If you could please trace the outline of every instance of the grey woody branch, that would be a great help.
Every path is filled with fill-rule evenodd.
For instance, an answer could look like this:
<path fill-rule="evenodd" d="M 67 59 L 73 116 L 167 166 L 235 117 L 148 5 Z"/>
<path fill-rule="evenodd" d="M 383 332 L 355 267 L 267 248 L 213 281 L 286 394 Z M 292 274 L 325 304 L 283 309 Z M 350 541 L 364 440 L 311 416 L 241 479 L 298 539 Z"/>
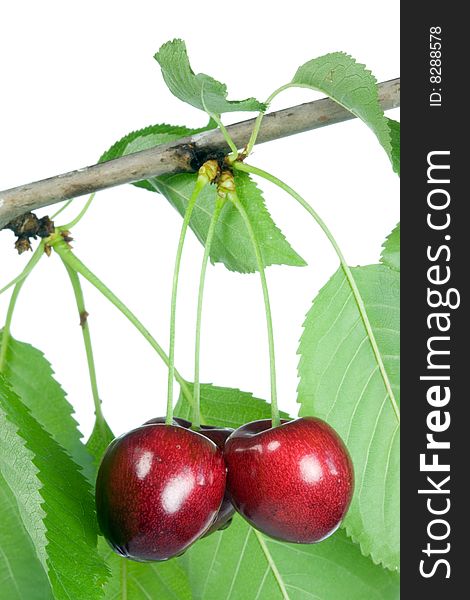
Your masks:
<path fill-rule="evenodd" d="M 36 209 L 76 197 L 116 186 L 170 173 L 195 171 L 208 158 L 230 152 L 219 130 L 211 130 L 170 143 L 88 167 L 0 192 L 0 230 L 17 217 Z M 352 114 L 330 99 L 326 98 L 267 114 L 263 120 L 257 142 L 259 144 L 355 118 Z M 386 110 L 398 107 L 400 103 L 400 79 L 395 79 L 379 84 L 379 96 L 382 107 Z M 237 147 L 242 148 L 247 144 L 254 124 L 254 118 L 226 127 Z"/>

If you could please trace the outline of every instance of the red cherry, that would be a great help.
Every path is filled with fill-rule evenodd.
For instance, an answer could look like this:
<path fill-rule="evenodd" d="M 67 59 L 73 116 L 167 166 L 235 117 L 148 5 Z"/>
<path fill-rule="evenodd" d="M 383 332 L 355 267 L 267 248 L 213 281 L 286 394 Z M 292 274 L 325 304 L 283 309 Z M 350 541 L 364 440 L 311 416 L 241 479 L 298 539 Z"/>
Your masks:
<path fill-rule="evenodd" d="M 100 466 L 96 486 L 96 499 L 98 519 L 102 533 L 114 550 L 123 556 L 139 561 L 166 560 L 183 552 L 207 530 L 218 513 L 225 491 L 226 468 L 221 450 L 210 440 L 196 432 L 174 425 L 154 424 L 140 427 L 114 440 L 107 449 Z"/>
<path fill-rule="evenodd" d="M 216 531 L 227 528 L 230 524 L 235 511 L 227 493 L 225 493 L 221 506 L 214 521 L 207 531 L 202 535 L 205 537 Z M 226 440 L 234 430 L 230 428 L 219 427 L 207 425 L 201 425 L 200 434 L 210 439 L 223 451 Z M 191 422 L 185 419 L 178 417 L 173 417 L 174 424 L 186 428 L 191 428 Z M 144 424 L 165 423 L 165 417 L 158 417 L 149 420 Z"/>
<path fill-rule="evenodd" d="M 337 529 L 346 513 L 352 497 L 354 484 L 353 466 L 347 449 L 337 433 L 325 422 L 312 416 L 281 423 L 278 427 L 272 428 L 271 420 L 260 420 L 245 425 L 236 430 L 226 442 L 224 454 L 228 470 L 227 487 L 233 505 L 253 526 L 272 537 L 287 541 L 301 543 L 313 543 L 323 540 Z"/>

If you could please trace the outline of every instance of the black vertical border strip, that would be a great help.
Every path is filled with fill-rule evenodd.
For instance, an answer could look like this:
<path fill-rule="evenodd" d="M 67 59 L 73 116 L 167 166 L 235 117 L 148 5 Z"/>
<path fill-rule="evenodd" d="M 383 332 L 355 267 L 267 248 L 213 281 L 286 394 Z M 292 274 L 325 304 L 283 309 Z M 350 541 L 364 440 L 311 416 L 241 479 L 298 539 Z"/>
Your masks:
<path fill-rule="evenodd" d="M 470 200 L 464 183 L 466 171 L 470 173 L 469 151 L 464 151 L 464 136 L 468 136 L 467 105 L 465 99 L 468 77 L 466 41 L 470 35 L 464 35 L 466 20 L 458 3 L 430 1 L 423 4 L 401 3 L 401 89 L 401 130 L 402 276 L 401 308 L 402 322 L 402 395 L 401 474 L 401 548 L 402 598 L 450 599 L 466 597 L 467 553 L 465 548 L 469 529 L 467 512 L 470 477 L 470 457 L 469 400 L 465 378 L 470 371 L 470 361 L 467 340 L 470 334 L 467 299 L 468 295 L 470 230 L 468 225 Z M 420 380 L 420 376 L 431 373 L 427 369 L 428 339 L 439 332 L 428 327 L 427 318 L 431 312 L 449 312 L 451 324 L 449 332 L 450 342 L 440 341 L 441 349 L 450 349 L 450 354 L 441 356 L 437 363 L 450 365 L 450 370 L 434 370 L 432 374 L 450 375 L 450 381 L 440 383 L 450 387 L 451 396 L 448 405 L 440 408 L 443 421 L 448 410 L 451 420 L 449 430 L 434 435 L 436 439 L 450 442 L 450 449 L 438 451 L 439 463 L 450 464 L 450 472 L 420 472 L 420 454 L 428 452 L 427 462 L 431 462 L 433 450 L 426 450 L 427 417 L 434 408 L 427 401 L 427 389 L 435 383 Z M 428 207 L 427 196 L 433 185 L 427 182 L 428 152 L 448 149 L 451 155 L 434 161 L 450 164 L 450 184 L 434 185 L 448 191 L 452 200 L 447 210 L 433 211 Z M 438 84 L 430 82 L 430 27 L 440 27 L 442 40 L 441 57 L 442 81 Z M 427 287 L 441 290 L 443 294 L 451 287 L 459 291 L 461 302 L 459 308 L 429 308 L 427 300 Z M 428 268 L 437 263 L 445 274 L 447 265 L 450 269 L 450 282 L 439 286 L 429 284 Z M 449 229 L 434 232 L 427 224 L 427 215 L 435 211 L 434 217 L 444 219 L 446 211 L 451 219 Z M 418 489 L 433 489 L 426 477 L 431 476 L 438 485 L 449 474 L 450 481 L 440 489 L 450 489 L 449 494 L 418 494 Z M 447 262 L 447 251 L 442 250 L 439 259 L 432 263 L 427 256 L 427 248 L 431 246 L 433 257 L 440 246 L 449 246 L 451 256 Z M 433 87 L 442 93 L 442 107 L 430 106 L 428 99 Z M 428 529 L 437 537 L 446 535 L 447 527 L 442 523 L 428 524 L 438 518 L 448 521 L 450 534 L 441 540 L 430 539 Z M 442 515 L 431 515 L 427 505 L 428 497 L 434 509 L 444 509 L 450 499 L 450 511 Z M 435 569 L 433 576 L 426 578 L 420 574 L 420 563 L 423 559 L 423 571 L 429 574 Z M 448 560 L 450 572 L 445 563 L 436 564 L 439 559 Z M 432 553 L 424 554 L 429 542 Z M 446 178 L 442 170 L 439 177 Z"/>

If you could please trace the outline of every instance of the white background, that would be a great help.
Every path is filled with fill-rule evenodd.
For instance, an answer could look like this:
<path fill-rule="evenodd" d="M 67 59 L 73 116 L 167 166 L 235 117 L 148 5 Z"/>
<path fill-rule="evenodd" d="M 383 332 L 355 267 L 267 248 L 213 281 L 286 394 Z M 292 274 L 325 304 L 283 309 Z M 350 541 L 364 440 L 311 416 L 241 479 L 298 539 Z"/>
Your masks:
<path fill-rule="evenodd" d="M 398 3 L 388 4 L 387 15 L 376 1 L 314 3 L 296 0 L 277 5 L 267 0 L 233 3 L 169 2 L 100 2 L 85 0 L 78 3 L 48 1 L 3 3 L 0 12 L 0 190 L 92 164 L 112 143 L 131 130 L 162 122 L 201 127 L 207 120 L 202 113 L 170 96 L 153 56 L 162 43 L 177 36 L 186 40 L 194 71 L 203 71 L 226 83 L 232 100 L 252 95 L 263 100 L 277 87 L 289 81 L 300 64 L 330 51 L 344 50 L 369 67 L 380 82 L 399 76 Z M 357 120 L 257 147 L 251 161 L 290 183 L 310 201 L 331 228 L 351 265 L 377 262 L 383 240 L 399 220 L 399 182 L 374 135 Z M 171 274 L 181 218 L 162 196 L 127 186 L 100 193 L 86 218 L 73 230 L 75 252 L 139 317 L 166 349 L 167 345 Z M 202 381 L 240 388 L 263 398 L 269 398 L 269 373 L 265 321 L 258 275 L 235 275 L 219 265 L 208 270 L 201 369 Z M 270 267 L 268 273 L 275 328 L 280 406 L 296 414 L 297 350 L 303 318 L 317 292 L 338 267 L 337 259 L 322 232 L 294 201 L 270 185 L 262 183 L 268 208 L 294 248 L 308 261 L 308 268 Z M 94 290 L 84 283 L 104 413 L 116 435 L 164 412 L 166 393 L 166 367 L 129 323 Z M 93 408 L 80 329 L 69 282 L 57 257 L 44 258 L 21 292 L 12 327 L 13 335 L 44 350 L 74 407 L 85 436 L 92 430 Z M 195 304 L 202 247 L 190 233 L 185 250 L 178 307 L 176 363 L 183 375 L 192 379 Z M 20 271 L 30 256 L 14 254 L 12 233 L 0 231 L 0 288 Z M 280 108 L 316 98 L 312 91 L 292 90 L 277 98 L 272 108 Z M 58 223 L 72 219 L 85 200 L 79 198 Z M 0 317 L 3 322 L 9 293 L 0 298 Z M 227 117 L 226 123 L 246 118 L 242 113 Z M 146 223 L 160 224 L 147 232 Z M 387 115 L 399 118 L 397 109 Z"/>

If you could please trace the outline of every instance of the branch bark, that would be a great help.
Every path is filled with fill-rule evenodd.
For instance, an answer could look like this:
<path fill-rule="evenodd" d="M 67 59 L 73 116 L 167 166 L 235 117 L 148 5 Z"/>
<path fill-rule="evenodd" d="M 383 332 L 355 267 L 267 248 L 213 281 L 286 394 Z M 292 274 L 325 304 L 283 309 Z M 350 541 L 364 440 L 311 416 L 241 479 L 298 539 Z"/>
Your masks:
<path fill-rule="evenodd" d="M 122 157 L 108 162 L 99 164 L 0 192 L 0 230 L 16 217 L 36 209 L 104 189 L 165 174 L 180 172 L 193 172 L 209 157 L 230 151 L 219 130 L 211 130 L 170 143 Z M 354 115 L 327 97 L 322 99 L 267 114 L 264 118 L 258 138 L 257 144 L 271 141 L 310 130 L 352 119 Z M 379 84 L 379 98 L 384 111 L 400 106 L 400 79 L 395 79 Z M 254 123 L 254 118 L 226 127 L 238 148 L 242 148 L 248 142 Z"/>

